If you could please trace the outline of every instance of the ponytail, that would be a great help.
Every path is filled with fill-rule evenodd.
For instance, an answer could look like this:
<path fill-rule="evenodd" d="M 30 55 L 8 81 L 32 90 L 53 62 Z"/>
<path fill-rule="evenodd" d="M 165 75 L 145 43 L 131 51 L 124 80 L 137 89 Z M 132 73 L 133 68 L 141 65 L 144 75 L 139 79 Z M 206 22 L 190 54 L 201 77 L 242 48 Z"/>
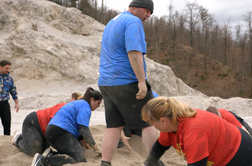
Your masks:
<path fill-rule="evenodd" d="M 95 90 L 91 87 L 87 88 L 87 89 L 83 97 L 83 99 L 89 103 L 90 106 L 90 99 L 93 98 L 95 99 L 93 100 L 99 100 L 103 99 L 103 97 L 101 93 L 99 91 Z"/>

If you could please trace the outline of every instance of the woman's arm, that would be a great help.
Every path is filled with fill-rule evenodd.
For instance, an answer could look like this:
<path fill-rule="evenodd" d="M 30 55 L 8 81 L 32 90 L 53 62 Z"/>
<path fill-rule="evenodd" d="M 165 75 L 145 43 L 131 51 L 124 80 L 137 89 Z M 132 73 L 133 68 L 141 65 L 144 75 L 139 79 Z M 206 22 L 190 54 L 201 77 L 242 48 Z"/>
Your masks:
<path fill-rule="evenodd" d="M 144 163 L 144 165 L 149 166 L 153 166 L 159 159 L 164 153 L 164 152 L 170 148 L 170 146 L 162 146 L 158 141 L 158 139 L 154 144 Z"/>
<path fill-rule="evenodd" d="M 95 144 L 96 146 L 96 144 L 88 127 L 84 126 L 85 125 L 80 125 L 80 131 L 82 136 L 91 147 L 93 147 Z"/>
<path fill-rule="evenodd" d="M 80 125 L 80 131 L 82 136 L 90 146 L 91 147 L 93 148 L 95 152 L 99 155 L 103 154 L 102 153 L 100 149 L 95 142 L 89 129 L 89 128 L 83 125 Z"/>

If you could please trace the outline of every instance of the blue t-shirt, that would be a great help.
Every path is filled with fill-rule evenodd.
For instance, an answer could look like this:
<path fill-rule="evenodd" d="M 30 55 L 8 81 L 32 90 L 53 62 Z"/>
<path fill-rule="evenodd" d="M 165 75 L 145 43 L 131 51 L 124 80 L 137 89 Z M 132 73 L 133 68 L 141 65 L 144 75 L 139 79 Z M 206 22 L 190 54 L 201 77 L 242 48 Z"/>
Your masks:
<path fill-rule="evenodd" d="M 106 26 L 103 33 L 101 49 L 100 58 L 100 65 L 99 70 L 100 74 L 98 80 L 98 86 L 108 86 L 125 85 L 134 82 L 138 81 L 132 68 L 130 64 L 127 52 L 132 51 L 138 51 L 142 52 L 143 56 L 146 54 L 146 46 L 144 28 L 141 20 L 129 12 L 125 11 L 118 15 L 109 22 Z M 146 74 L 146 67 L 144 59 L 143 61 L 144 68 Z"/>
<path fill-rule="evenodd" d="M 159 96 L 156 92 L 152 91 L 154 98 L 159 97 Z"/>
<path fill-rule="evenodd" d="M 91 108 L 89 104 L 84 100 L 77 100 L 70 102 L 65 105 L 58 110 L 50 121 L 48 125 L 52 124 L 66 130 L 76 137 L 77 139 L 80 135 L 79 129 L 79 125 L 83 125 L 87 127 L 89 127 L 89 125 L 91 114 Z"/>

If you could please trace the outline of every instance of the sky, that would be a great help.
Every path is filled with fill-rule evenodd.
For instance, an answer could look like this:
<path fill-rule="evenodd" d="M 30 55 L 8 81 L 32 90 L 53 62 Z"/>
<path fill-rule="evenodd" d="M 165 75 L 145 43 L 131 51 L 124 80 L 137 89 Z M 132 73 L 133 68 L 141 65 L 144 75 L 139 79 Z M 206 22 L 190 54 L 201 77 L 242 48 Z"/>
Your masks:
<path fill-rule="evenodd" d="M 214 16 L 217 21 L 219 24 L 226 23 L 230 17 L 230 23 L 233 25 L 237 25 L 238 23 L 242 24 L 246 24 L 243 20 L 245 19 L 241 16 L 247 14 L 247 12 L 252 11 L 252 0 L 172 0 L 172 4 L 174 7 L 173 11 L 175 11 L 182 12 L 184 8 L 185 9 L 187 1 L 193 3 L 191 2 L 196 2 L 197 4 L 202 6 L 208 9 L 209 13 Z M 154 14 L 157 16 L 161 16 L 168 15 L 168 7 L 170 3 L 171 0 L 153 0 L 154 4 Z M 105 3 L 107 7 L 117 10 L 121 12 L 128 9 L 128 6 L 132 0 L 104 0 L 104 4 Z M 100 2 L 101 4 L 101 0 L 99 0 Z"/>

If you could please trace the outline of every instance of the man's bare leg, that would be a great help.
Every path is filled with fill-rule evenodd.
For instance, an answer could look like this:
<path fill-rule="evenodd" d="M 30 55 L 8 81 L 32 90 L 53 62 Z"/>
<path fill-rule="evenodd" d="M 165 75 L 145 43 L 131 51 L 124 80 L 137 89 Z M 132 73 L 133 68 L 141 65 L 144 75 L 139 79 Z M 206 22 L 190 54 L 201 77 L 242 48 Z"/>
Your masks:
<path fill-rule="evenodd" d="M 122 128 L 123 130 L 123 125 L 122 127 L 112 128 L 107 128 L 104 133 L 102 144 L 102 161 L 111 162 L 114 154 L 117 148 L 117 147 L 119 140 L 121 132 Z"/>
<path fill-rule="evenodd" d="M 143 128 L 142 131 L 142 141 L 146 149 L 147 153 L 149 153 L 153 145 L 158 138 L 158 134 L 157 129 L 153 126 L 148 126 L 150 127 Z"/>

